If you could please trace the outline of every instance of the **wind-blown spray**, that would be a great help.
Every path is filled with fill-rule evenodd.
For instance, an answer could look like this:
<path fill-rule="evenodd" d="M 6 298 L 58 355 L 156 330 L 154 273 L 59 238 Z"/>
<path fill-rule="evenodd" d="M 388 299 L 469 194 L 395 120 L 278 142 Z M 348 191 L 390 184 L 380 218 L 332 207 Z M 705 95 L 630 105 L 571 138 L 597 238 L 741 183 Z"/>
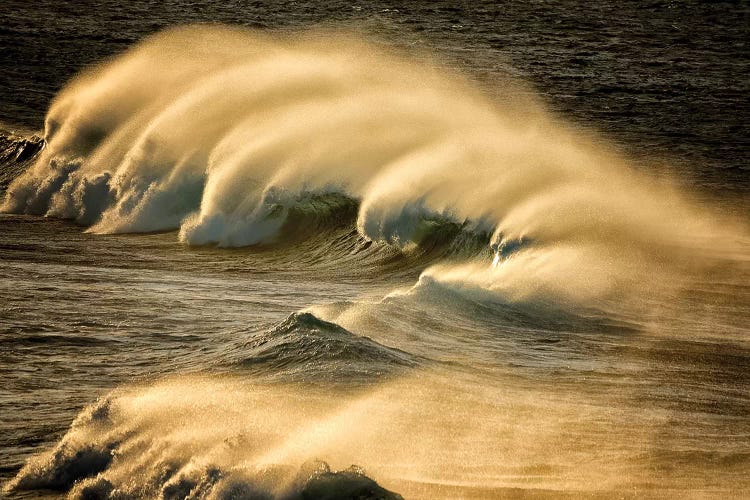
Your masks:
<path fill-rule="evenodd" d="M 498 255 L 518 254 L 509 265 L 451 268 L 450 277 L 479 282 L 484 288 L 504 288 L 512 280 L 520 297 L 539 289 L 569 296 L 596 296 L 659 273 L 706 246 L 718 247 L 718 232 L 668 185 L 635 173 L 626 161 L 551 117 L 533 99 L 523 99 L 507 84 L 505 105 L 495 103 L 458 75 L 340 33 L 288 36 L 261 34 L 243 29 L 201 26 L 172 29 L 148 39 L 124 54 L 74 80 L 59 94 L 46 117 L 46 147 L 34 166 L 11 185 L 1 210 L 75 219 L 99 233 L 175 230 L 186 244 L 240 246 L 276 241 L 291 209 L 315 197 L 337 192 L 358 203 L 357 228 L 364 237 L 409 246 L 442 220 L 483 235 Z"/>

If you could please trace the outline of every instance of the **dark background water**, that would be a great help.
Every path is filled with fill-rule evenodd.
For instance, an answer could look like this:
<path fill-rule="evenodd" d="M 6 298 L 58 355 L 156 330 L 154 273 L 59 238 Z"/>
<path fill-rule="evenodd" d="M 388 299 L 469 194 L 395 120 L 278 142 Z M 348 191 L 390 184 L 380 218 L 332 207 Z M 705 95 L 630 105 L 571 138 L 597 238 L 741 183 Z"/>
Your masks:
<path fill-rule="evenodd" d="M 641 1 L 587 3 L 566 0 L 484 2 L 274 1 L 83 1 L 77 2 L 5 0 L 0 7 L 0 122 L 40 130 L 46 109 L 56 92 L 80 69 L 119 52 L 149 34 L 171 25 L 201 22 L 231 23 L 260 28 L 295 28 L 316 25 L 353 25 L 392 39 L 434 48 L 441 54 L 491 84 L 493 76 L 511 73 L 527 80 L 541 93 L 550 107 L 581 125 L 602 131 L 638 159 L 671 163 L 689 183 L 711 192 L 746 197 L 750 189 L 748 162 L 750 155 L 750 105 L 750 55 L 750 6 L 749 2 Z"/>

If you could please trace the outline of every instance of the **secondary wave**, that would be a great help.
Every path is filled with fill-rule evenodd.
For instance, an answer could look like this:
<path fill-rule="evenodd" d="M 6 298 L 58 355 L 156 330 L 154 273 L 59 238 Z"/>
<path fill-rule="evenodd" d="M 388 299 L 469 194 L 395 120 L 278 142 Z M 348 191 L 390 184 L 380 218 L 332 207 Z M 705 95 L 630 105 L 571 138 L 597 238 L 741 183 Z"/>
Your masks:
<path fill-rule="evenodd" d="M 68 498 L 215 498 L 303 499 L 310 498 L 346 499 L 350 498 L 398 500 L 402 497 L 381 487 L 356 466 L 333 472 L 325 462 L 306 457 L 296 446 L 289 446 L 285 440 L 313 443 L 334 430 L 336 421 L 326 433 L 305 419 L 306 412 L 321 411 L 322 404 L 289 391 L 260 386 L 256 387 L 230 380 L 218 381 L 205 378 L 168 382 L 149 387 L 131 388 L 116 391 L 81 412 L 67 433 L 53 449 L 32 459 L 6 487 L 6 491 L 49 490 L 68 492 Z"/>

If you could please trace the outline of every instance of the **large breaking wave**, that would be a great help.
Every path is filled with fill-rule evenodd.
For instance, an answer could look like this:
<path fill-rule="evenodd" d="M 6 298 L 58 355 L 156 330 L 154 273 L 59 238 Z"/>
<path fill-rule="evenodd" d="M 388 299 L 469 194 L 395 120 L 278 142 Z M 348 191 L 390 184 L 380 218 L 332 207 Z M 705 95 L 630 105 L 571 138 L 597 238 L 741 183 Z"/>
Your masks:
<path fill-rule="evenodd" d="M 732 231 L 719 230 L 716 219 L 699 212 L 668 182 L 640 174 L 607 147 L 555 119 L 513 83 L 500 83 L 505 98 L 499 104 L 476 89 L 468 80 L 428 62 L 340 33 L 271 34 L 218 26 L 194 26 L 169 30 L 150 38 L 115 59 L 76 78 L 56 98 L 45 121 L 45 148 L 32 166 L 9 186 L 1 210 L 73 219 L 99 233 L 178 230 L 181 241 L 196 245 L 243 246 L 306 237 L 335 220 L 355 220 L 360 236 L 405 247 L 464 236 L 497 253 L 494 271 L 473 263 L 430 270 L 431 275 L 474 284 L 520 298 L 539 292 L 586 299 L 643 284 L 674 282 L 675 270 L 699 254 L 732 251 Z"/>

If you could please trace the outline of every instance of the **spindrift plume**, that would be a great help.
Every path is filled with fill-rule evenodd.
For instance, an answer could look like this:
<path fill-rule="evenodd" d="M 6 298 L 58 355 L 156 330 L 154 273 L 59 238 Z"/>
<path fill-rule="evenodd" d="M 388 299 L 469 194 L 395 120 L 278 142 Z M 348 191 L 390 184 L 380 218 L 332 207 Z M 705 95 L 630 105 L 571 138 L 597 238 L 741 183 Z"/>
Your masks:
<path fill-rule="evenodd" d="M 569 297 L 597 297 L 649 277 L 669 283 L 684 260 L 708 249 L 712 252 L 732 251 L 716 222 L 699 213 L 666 183 L 636 173 L 624 159 L 548 115 L 542 107 L 507 86 L 505 104 L 496 103 L 458 75 L 341 33 L 308 33 L 292 37 L 224 27 L 195 26 L 170 30 L 152 37 L 117 58 L 76 78 L 57 97 L 46 118 L 46 146 L 33 167 L 9 186 L 2 211 L 75 219 L 97 233 L 144 232 L 179 229 L 180 240 L 195 245 L 243 246 L 277 241 L 290 213 L 303 202 L 308 212 L 331 206 L 309 202 L 334 193 L 358 204 L 356 226 L 362 237 L 406 246 L 417 243 L 437 225 L 447 222 L 483 236 L 502 262 L 491 271 L 487 263 L 435 268 L 427 273 L 521 296 L 541 291 Z"/>

